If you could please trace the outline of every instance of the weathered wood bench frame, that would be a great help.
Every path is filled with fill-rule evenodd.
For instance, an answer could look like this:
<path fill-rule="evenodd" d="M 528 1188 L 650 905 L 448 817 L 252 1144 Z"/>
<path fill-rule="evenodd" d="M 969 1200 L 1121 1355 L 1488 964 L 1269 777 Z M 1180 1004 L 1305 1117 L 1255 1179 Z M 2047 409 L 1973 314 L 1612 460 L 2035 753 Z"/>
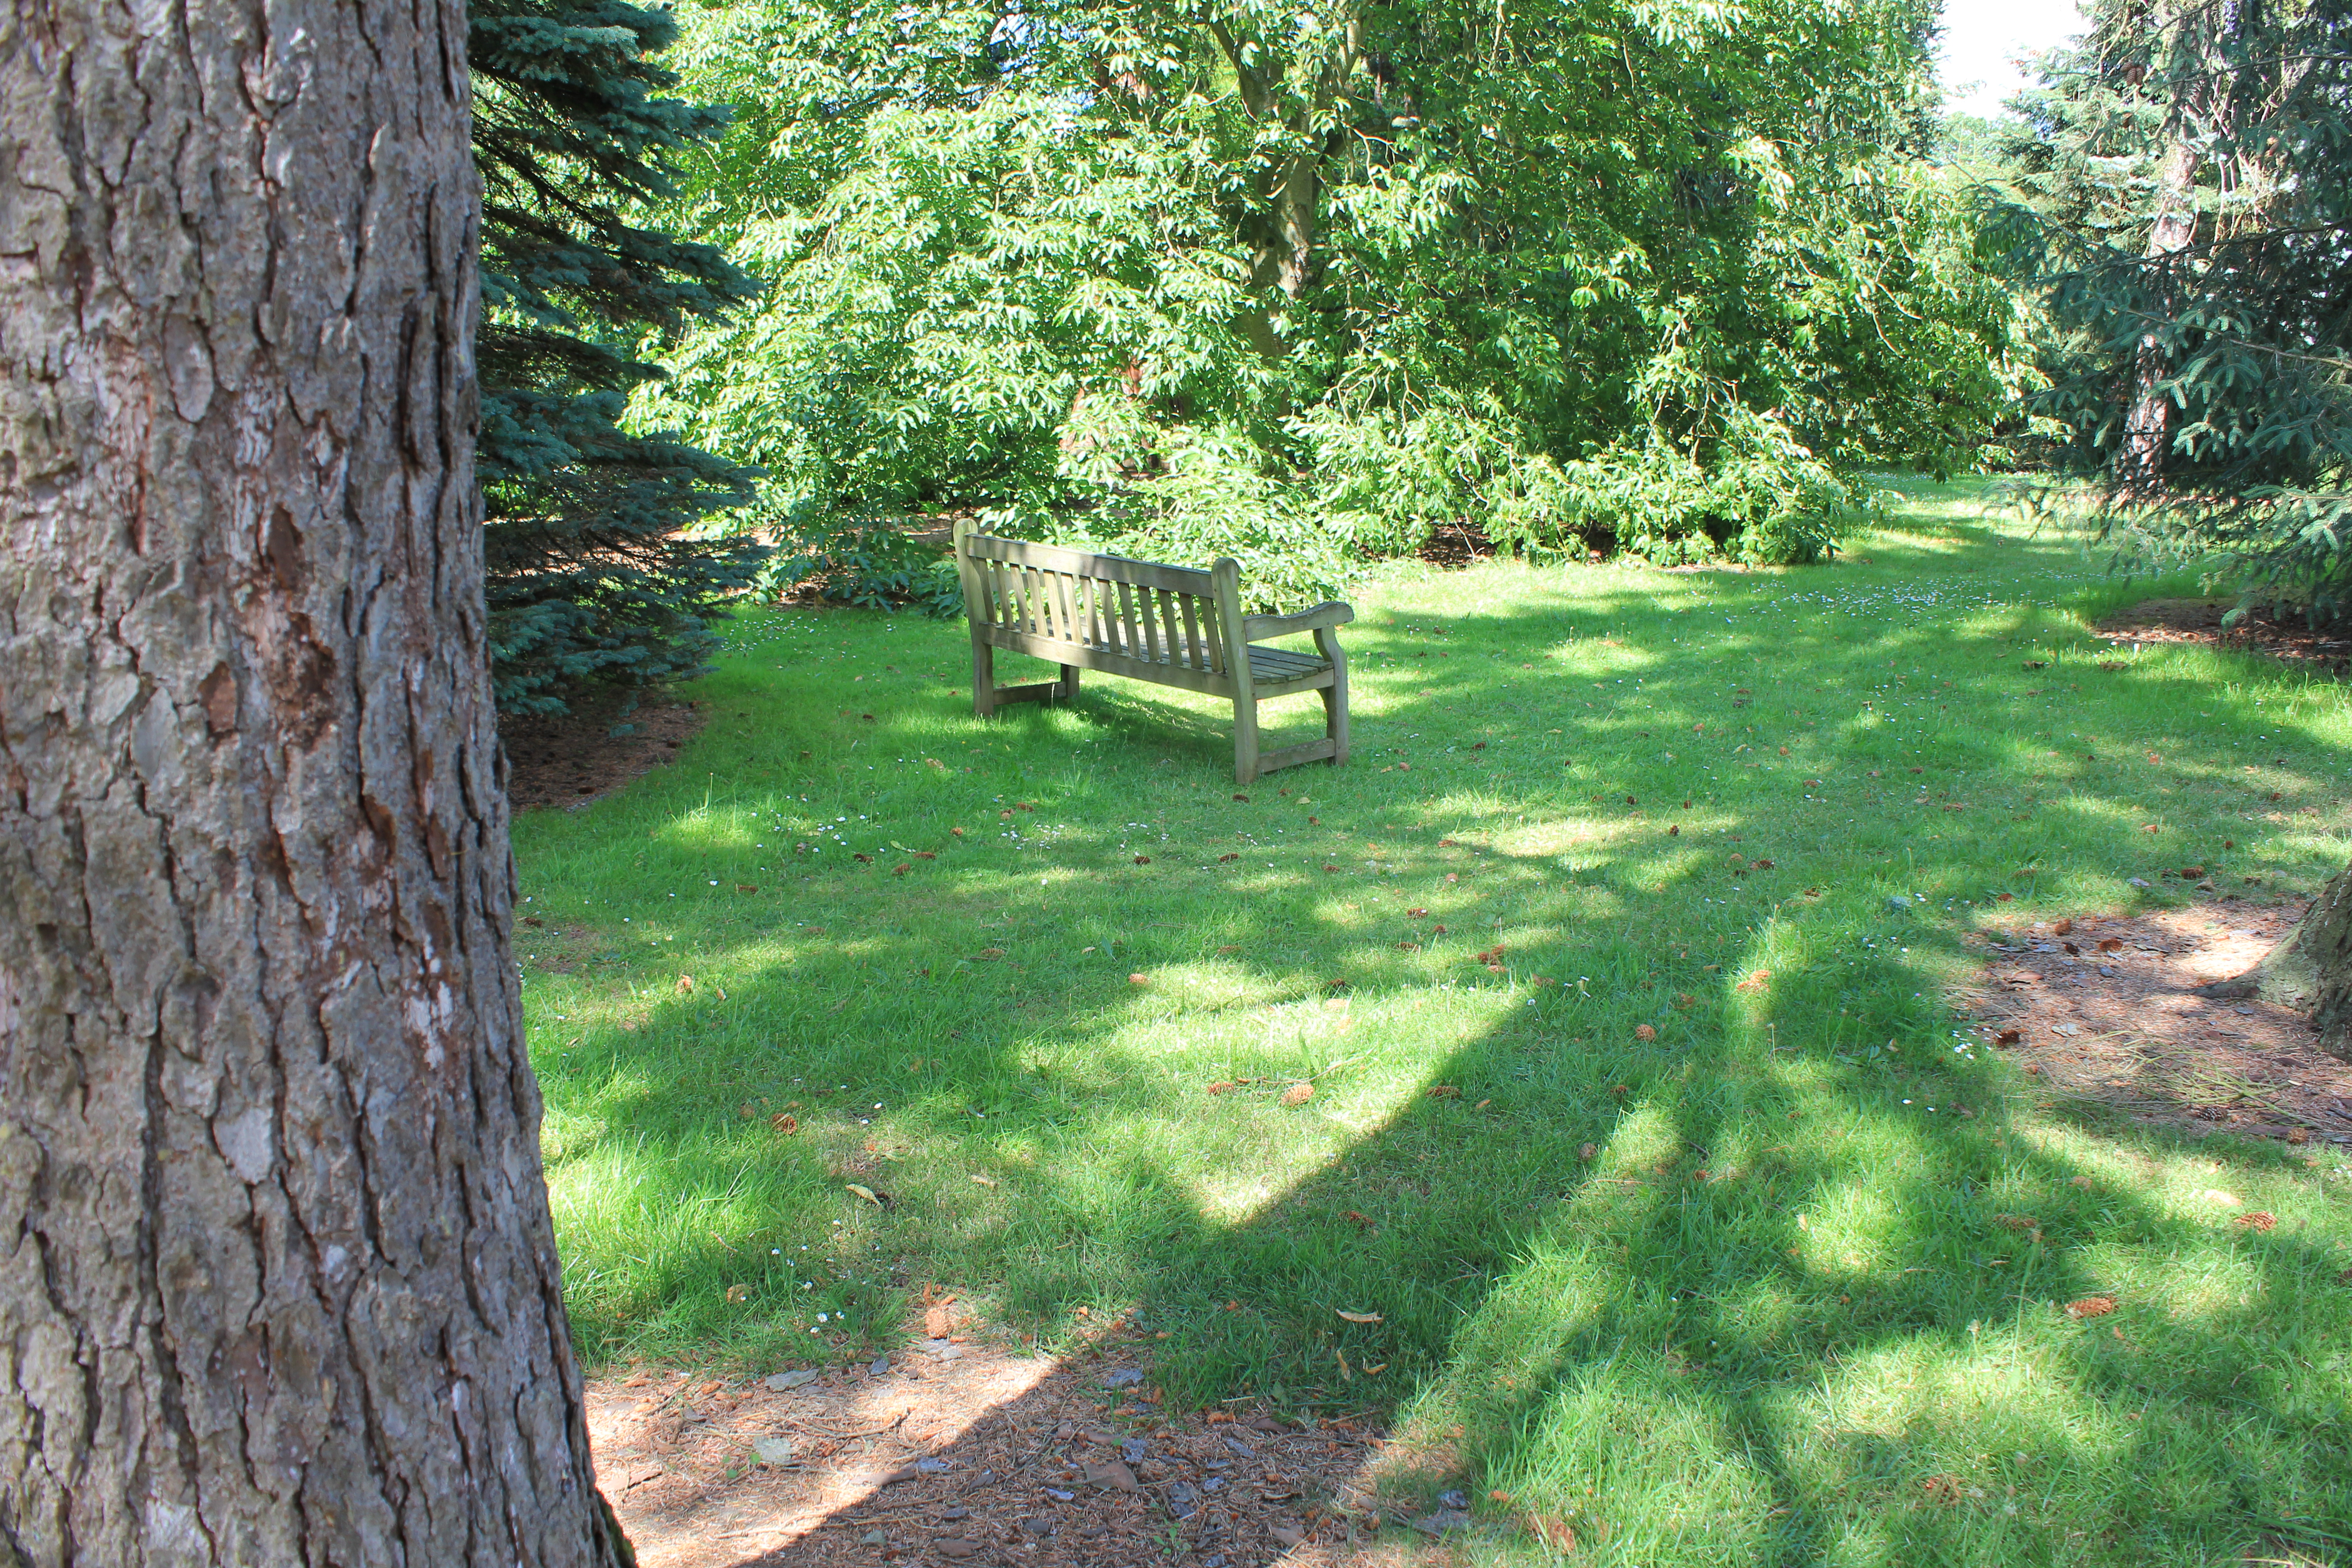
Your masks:
<path fill-rule="evenodd" d="M 1273 770 L 1318 760 L 1342 765 L 1349 752 L 1346 661 L 1335 628 L 1353 621 L 1352 607 L 1334 601 L 1292 616 L 1243 615 L 1239 603 L 1240 567 L 1226 557 L 1204 572 L 994 536 L 960 521 L 953 541 L 972 645 L 974 712 L 985 718 L 1005 703 L 1069 701 L 1077 694 L 1082 668 L 1229 698 L 1234 708 L 1235 777 L 1244 785 Z M 1260 752 L 1257 703 L 1309 689 L 1320 694 L 1327 716 L 1324 739 Z M 999 647 L 1059 664 L 1059 680 L 1008 687 L 995 685 L 992 656 Z M 1312 631 L 1319 657 L 1255 645 L 1259 639 Z"/>

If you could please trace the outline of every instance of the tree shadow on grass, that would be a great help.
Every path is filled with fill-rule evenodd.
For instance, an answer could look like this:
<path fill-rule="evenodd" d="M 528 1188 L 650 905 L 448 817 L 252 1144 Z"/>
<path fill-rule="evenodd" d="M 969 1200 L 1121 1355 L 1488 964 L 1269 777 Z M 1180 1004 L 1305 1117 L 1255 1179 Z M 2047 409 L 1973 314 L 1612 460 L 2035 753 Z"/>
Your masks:
<path fill-rule="evenodd" d="M 1312 836 L 1259 812 L 1199 813 L 1174 848 L 1136 840 L 1129 821 L 1234 794 L 1219 777 L 1160 783 L 1153 769 L 1211 771 L 1230 752 L 1215 716 L 1124 695 L 1007 721 L 1075 742 L 1113 725 L 1120 755 L 1073 765 L 1033 744 L 1014 771 L 911 773 L 900 817 L 979 826 L 1013 789 L 1064 829 L 1046 847 L 830 872 L 823 935 L 792 899 L 698 892 L 703 982 L 688 995 L 650 960 L 631 965 L 638 994 L 551 1068 L 550 1152 L 569 1237 L 604 1230 L 643 1247 L 575 1254 L 574 1300 L 591 1356 L 702 1341 L 757 1366 L 887 1348 L 905 1293 L 927 1282 L 990 1289 L 1003 1320 L 1055 1347 L 1080 1308 L 1142 1312 L 1170 1401 L 1254 1397 L 1293 1415 L 1373 1405 L 1398 1413 L 1381 1482 L 1416 1508 L 1446 1484 L 1469 1483 L 1486 1523 L 1572 1531 L 1594 1562 L 2199 1562 L 2269 1531 L 2342 1534 L 2341 1367 L 2306 1337 L 2344 1327 L 2326 1247 L 2292 1223 L 2258 1237 L 2142 1189 L 2133 1162 L 2174 1181 L 2179 1151 L 2145 1131 L 2094 1138 L 2032 1113 L 2002 1114 L 1990 1064 L 1955 1060 L 1936 970 L 1952 933 L 1885 907 L 1889 893 L 1989 897 L 1992 868 L 2042 857 L 2088 868 L 2134 865 L 2140 775 L 2079 770 L 2068 802 L 1993 827 L 1979 781 L 2049 761 L 2022 725 L 1952 733 L 1856 716 L 1921 695 L 1858 683 L 1944 634 L 1883 619 L 1821 638 L 1851 689 L 1834 724 L 1811 690 L 1742 692 L 1743 666 L 1785 655 L 1769 628 L 1716 636 L 1702 660 L 1673 652 L 1674 622 L 1630 595 L 1585 595 L 1571 613 L 1597 629 L 1646 614 L 1649 635 L 1595 656 L 1609 689 L 1539 673 L 1561 606 L 1457 614 L 1407 683 L 1367 659 L 1358 768 L 1287 774 L 1348 832 Z M 745 742 L 738 769 L 835 772 L 930 746 L 961 721 L 908 706 L 871 722 L 791 711 Z M 1444 1005 L 1455 1035 L 1407 1060 L 1366 1048 Z M 1980 632 L 1986 679 L 2011 680 L 2011 624 Z M 656 845 L 685 860 L 722 831 L 656 825 Z M 2248 1181 L 2283 1182 L 2274 1153 L 2229 1150 Z M 2122 1310 L 2077 1320 L 2062 1304 L 2105 1292 Z M 806 1333 L 814 1310 L 849 1314 L 850 1335 Z M 1845 786 L 1824 800 L 1786 784 L 1810 772 Z"/>

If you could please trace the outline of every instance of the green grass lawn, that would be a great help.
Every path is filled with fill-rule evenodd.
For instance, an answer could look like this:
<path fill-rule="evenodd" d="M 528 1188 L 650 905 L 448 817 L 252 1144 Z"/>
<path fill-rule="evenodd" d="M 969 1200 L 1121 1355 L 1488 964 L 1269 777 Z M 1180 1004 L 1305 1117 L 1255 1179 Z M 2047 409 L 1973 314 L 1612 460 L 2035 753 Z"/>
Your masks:
<path fill-rule="evenodd" d="M 937 1282 L 1050 1349 L 1076 1313 L 1132 1310 L 1155 1331 L 1167 1398 L 1386 1410 L 1405 1441 L 1445 1451 L 1494 1521 L 1559 1515 L 1594 1563 L 2222 1563 L 2258 1547 L 2352 1563 L 2352 1463 L 2346 1438 L 2352 1211 L 2344 1152 L 2158 1132 L 2058 1102 L 1965 1034 L 1948 1002 L 1969 930 L 2181 900 L 2181 865 L 2252 897 L 2315 889 L 2348 857 L 2345 693 L 2247 657 L 2157 645 L 2117 660 L 2084 616 L 2135 598 L 2071 545 L 1979 506 L 1971 489 L 1910 484 L 1908 508 L 1833 568 L 1681 574 L 1616 565 L 1398 572 L 1356 596 L 1353 762 L 1231 784 L 1230 710 L 1173 691 L 1097 678 L 1076 708 L 972 719 L 962 625 L 865 613 L 753 612 L 698 696 L 714 716 L 672 767 L 588 808 L 519 820 L 526 1008 L 548 1106 L 544 1144 L 583 1353 L 772 1368 L 846 1358 L 899 1337 L 907 1290 Z M 1313 697 L 1291 700 L 1268 745 L 1320 730 Z M 2219 1187 L 2278 1217 L 2262 1236 L 2202 1194 Z M 1473 1552 L 1542 1559 L 1532 1537 L 1503 1533 Z M 2077 1322 L 2062 1304 L 2104 1291 L 2120 1310 Z M 1995 1220 L 2036 1215 L 2039 1242 Z"/>

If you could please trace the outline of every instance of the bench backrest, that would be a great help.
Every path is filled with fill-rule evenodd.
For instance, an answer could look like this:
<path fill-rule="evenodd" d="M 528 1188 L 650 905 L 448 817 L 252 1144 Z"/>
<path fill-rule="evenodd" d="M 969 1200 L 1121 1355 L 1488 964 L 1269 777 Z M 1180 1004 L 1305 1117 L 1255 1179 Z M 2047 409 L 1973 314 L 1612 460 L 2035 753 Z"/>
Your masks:
<path fill-rule="evenodd" d="M 1205 572 L 982 533 L 966 523 L 956 528 L 956 558 L 965 592 L 967 616 L 978 626 L 1013 635 L 1045 651 L 1056 644 L 1138 663 L 1230 679 L 1238 647 L 1238 566 L 1228 558 Z"/>

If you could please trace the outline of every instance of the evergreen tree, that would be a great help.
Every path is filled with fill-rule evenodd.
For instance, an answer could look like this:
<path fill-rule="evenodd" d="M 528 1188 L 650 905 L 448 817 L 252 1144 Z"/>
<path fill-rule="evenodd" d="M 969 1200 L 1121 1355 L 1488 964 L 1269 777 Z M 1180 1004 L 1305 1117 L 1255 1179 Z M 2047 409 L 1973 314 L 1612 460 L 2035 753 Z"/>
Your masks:
<path fill-rule="evenodd" d="M 2253 595 L 2330 618 L 2346 613 L 2352 572 L 2352 6 L 2344 0 L 2105 0 L 2083 47 L 2054 60 L 2044 88 L 2023 101 L 2035 130 L 2024 156 L 2032 260 L 2069 343 L 2048 405 L 2069 427 L 2065 466 L 2097 480 L 2104 500 L 2097 527 L 2132 555 L 2226 562 L 2223 571 Z"/>
<path fill-rule="evenodd" d="M 566 697 L 590 681 L 638 685 L 698 674 L 716 641 L 709 626 L 724 597 L 750 582 L 767 552 L 746 542 L 696 538 L 691 526 L 707 514 L 747 501 L 754 474 L 668 434 L 631 431 L 623 421 L 630 390 L 665 374 L 639 354 L 643 342 L 718 316 L 756 293 L 755 283 L 714 248 L 629 221 L 644 204 L 671 196 L 670 160 L 723 132 L 728 113 L 662 95 L 677 79 L 653 62 L 677 34 L 672 14 L 611 0 L 477 0 L 470 9 L 468 49 L 475 89 L 473 145 L 483 184 L 480 474 L 487 508 L 488 593 L 499 704 L 504 712 L 563 711 Z"/>

